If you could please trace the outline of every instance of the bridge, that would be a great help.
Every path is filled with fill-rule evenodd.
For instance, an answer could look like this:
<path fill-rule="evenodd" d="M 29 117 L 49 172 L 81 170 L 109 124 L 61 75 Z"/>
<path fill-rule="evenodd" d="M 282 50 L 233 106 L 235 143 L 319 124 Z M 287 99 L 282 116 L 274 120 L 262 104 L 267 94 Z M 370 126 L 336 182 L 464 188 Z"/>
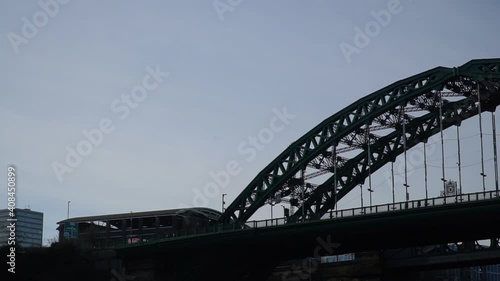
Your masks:
<path fill-rule="evenodd" d="M 216 224 L 179 232 L 169 237 L 142 243 L 110 247 L 121 261 L 138 274 L 142 271 L 153 272 L 148 278 L 156 280 L 265 280 L 280 262 L 292 259 L 358 252 L 383 250 L 482 240 L 489 240 L 491 250 L 497 249 L 500 235 L 495 229 L 500 213 L 500 204 L 496 147 L 495 111 L 500 102 L 500 59 L 478 59 L 455 68 L 437 67 L 396 82 L 360 99 L 326 119 L 290 145 L 257 175 L 221 215 Z M 461 152 L 469 150 L 460 147 L 460 128 L 462 122 L 476 116 L 479 120 L 481 178 L 477 185 L 479 192 L 463 192 Z M 426 191 L 423 198 L 411 200 L 407 158 L 410 148 L 422 147 L 425 173 L 418 188 Z M 374 205 L 371 198 L 375 188 L 371 178 L 386 165 L 391 165 L 392 198 L 386 204 Z M 426 145 L 432 136 L 439 136 L 441 147 L 441 172 L 439 184 L 429 184 L 426 157 Z M 444 130 L 456 127 L 458 181 L 447 180 Z M 251 220 L 253 215 L 266 205 L 286 202 L 291 204 L 284 217 L 262 220 Z M 483 136 L 492 136 L 494 147 L 494 184 L 486 184 Z M 402 187 L 405 191 L 405 201 L 396 200 L 394 178 L 394 165 L 398 157 L 404 161 L 404 174 Z M 361 206 L 342 210 L 338 205 L 359 189 L 363 193 L 364 185 L 370 197 L 370 204 L 365 204 L 361 195 Z M 480 255 L 472 256 L 470 263 L 498 263 L 500 255 L 496 252 L 486 258 Z M 491 111 L 492 133 L 483 133 L 482 116 Z M 430 196 L 431 191 L 440 190 L 440 196 Z"/>

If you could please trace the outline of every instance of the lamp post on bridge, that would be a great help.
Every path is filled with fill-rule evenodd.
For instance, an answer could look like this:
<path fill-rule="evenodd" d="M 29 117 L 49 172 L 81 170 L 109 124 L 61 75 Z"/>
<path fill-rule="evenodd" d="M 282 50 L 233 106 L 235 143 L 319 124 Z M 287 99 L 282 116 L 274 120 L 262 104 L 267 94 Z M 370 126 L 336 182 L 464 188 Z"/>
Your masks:
<path fill-rule="evenodd" d="M 361 183 L 360 187 L 361 195 L 360 194 L 361 204 L 361 213 L 364 214 L 363 207 L 364 209 L 363 194 L 363 186 Z"/>
<path fill-rule="evenodd" d="M 67 205 L 67 219 L 69 219 L 70 213 L 70 202 L 72 202 L 68 200 Z"/>
<path fill-rule="evenodd" d="M 372 205 L 372 194 L 374 191 L 374 190 L 370 188 L 366 189 L 369 191 L 369 197 L 370 211 L 371 213 Z"/>
<path fill-rule="evenodd" d="M 268 203 L 270 206 L 270 213 L 271 225 L 274 225 L 273 218 L 274 220 L 273 213 L 273 207 L 281 202 L 281 197 L 279 196 L 274 196 L 270 198 L 265 202 Z"/>
<path fill-rule="evenodd" d="M 271 218 L 271 225 L 273 225 L 273 210 L 274 202 L 271 200 L 269 204 L 270 204 L 271 212 L 270 210 Z"/>
<path fill-rule="evenodd" d="M 228 194 L 224 193 L 222 195 L 222 209 L 221 210 L 223 214 L 224 212 L 224 206 L 225 204 L 224 197 Z"/>

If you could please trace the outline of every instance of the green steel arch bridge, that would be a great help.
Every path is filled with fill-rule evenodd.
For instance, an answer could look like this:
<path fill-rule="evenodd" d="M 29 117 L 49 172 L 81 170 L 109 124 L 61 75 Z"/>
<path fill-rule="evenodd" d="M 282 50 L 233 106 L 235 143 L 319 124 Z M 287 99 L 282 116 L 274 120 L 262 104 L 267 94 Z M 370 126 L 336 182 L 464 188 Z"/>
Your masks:
<path fill-rule="evenodd" d="M 322 218 L 340 201 L 357 186 L 364 183 L 367 177 L 412 147 L 427 140 L 432 136 L 452 126 L 459 126 L 462 121 L 477 115 L 481 111 L 494 111 L 500 102 L 500 59 L 471 60 L 462 66 L 454 68 L 438 67 L 394 83 L 358 100 L 325 120 L 294 142 L 260 172 L 230 205 L 221 217 L 220 222 L 225 224 L 244 223 L 260 208 L 273 198 L 301 197 L 304 202 L 290 218 L 291 222 L 296 221 Z M 306 179 L 328 173 L 329 178 L 319 185 L 305 184 Z M 420 113 L 418 117 L 411 116 L 415 111 Z M 302 188 L 303 184 L 307 190 L 302 195 Z M 347 152 L 356 156 L 346 157 Z M 306 170 L 315 170 L 307 175 Z"/>
<path fill-rule="evenodd" d="M 181 260 L 197 267 L 199 279 L 209 272 L 216 272 L 222 276 L 239 276 L 256 268 L 261 272 L 267 272 L 280 261 L 315 255 L 319 244 L 324 254 L 330 254 L 334 244 L 336 254 L 352 252 L 484 239 L 491 239 L 493 248 L 498 248 L 500 234 L 495 230 L 500 218 L 500 200 L 497 180 L 495 186 L 473 194 L 456 194 L 447 198 L 446 183 L 443 170 L 443 185 L 432 187 L 442 190 L 443 197 L 421 199 L 338 211 L 337 204 L 384 165 L 395 161 L 398 156 L 406 157 L 406 151 L 453 126 L 460 126 L 461 122 L 487 111 L 494 112 L 500 102 L 500 58 L 472 60 L 457 68 L 437 67 L 396 82 L 360 99 L 326 119 L 290 145 L 259 173 L 227 208 L 213 228 L 199 230 L 159 241 L 124 246 L 116 249 L 118 255 L 131 264 L 140 257 L 156 260 L 153 267 L 162 276 L 167 276 L 168 265 L 187 274 L 195 274 Z M 300 198 L 298 209 L 286 218 L 258 221 L 248 221 L 254 213 L 275 198 L 291 202 Z M 307 180 L 321 175 L 325 180 L 320 184 L 309 184 Z M 220 266 L 234 259 L 239 261 L 233 265 Z M 495 256 L 488 259 L 500 262 L 500 253 Z"/>

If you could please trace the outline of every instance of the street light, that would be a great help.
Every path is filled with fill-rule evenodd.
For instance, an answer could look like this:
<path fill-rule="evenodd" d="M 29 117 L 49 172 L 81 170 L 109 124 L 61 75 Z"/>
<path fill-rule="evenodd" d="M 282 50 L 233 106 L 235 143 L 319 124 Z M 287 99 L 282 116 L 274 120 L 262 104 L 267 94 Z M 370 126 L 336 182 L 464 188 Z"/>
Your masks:
<path fill-rule="evenodd" d="M 67 219 L 69 219 L 70 213 L 70 202 L 72 201 L 68 201 L 67 204 Z"/>
<path fill-rule="evenodd" d="M 273 207 L 275 203 L 274 201 L 273 203 L 272 199 L 269 204 L 270 204 L 271 212 L 270 211 L 271 217 L 271 225 L 273 222 Z"/>
<path fill-rule="evenodd" d="M 224 207 L 225 203 L 224 198 L 227 194 L 223 193 L 222 196 L 222 213 L 224 213 Z"/>
<path fill-rule="evenodd" d="M 275 198 L 270 198 L 265 202 L 268 203 L 270 206 L 271 224 L 271 225 L 275 224 L 273 222 L 273 206 L 279 203 L 280 201 Z"/>
<path fill-rule="evenodd" d="M 372 194 L 374 191 L 374 190 L 370 188 L 366 189 L 369 191 L 369 196 L 370 210 L 371 212 L 372 204 Z"/>

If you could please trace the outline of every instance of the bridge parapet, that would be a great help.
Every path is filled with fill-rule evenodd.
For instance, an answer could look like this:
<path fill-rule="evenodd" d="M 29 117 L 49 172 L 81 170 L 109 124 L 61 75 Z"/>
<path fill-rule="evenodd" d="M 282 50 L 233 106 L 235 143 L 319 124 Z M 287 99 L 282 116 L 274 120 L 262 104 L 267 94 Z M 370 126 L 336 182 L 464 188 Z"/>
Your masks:
<path fill-rule="evenodd" d="M 455 206 L 460 203 L 465 206 L 470 203 L 481 201 L 496 200 L 500 200 L 499 192 L 495 191 L 481 192 L 462 194 L 454 196 L 438 197 L 401 202 L 347 209 L 332 211 L 320 221 L 326 221 L 330 220 L 333 222 L 340 220 L 349 219 L 354 217 L 405 212 L 412 212 L 427 209 L 431 210 L 437 208 L 442 208 L 448 206 Z M 137 243 L 132 244 L 122 243 L 115 245 L 98 245 L 98 247 L 125 247 L 136 246 L 139 244 L 150 244 L 165 241 L 182 239 L 195 236 L 207 235 L 255 229 L 268 229 L 287 226 L 293 224 L 301 224 L 318 221 L 317 220 L 298 221 L 294 222 L 285 217 L 279 218 L 250 221 L 243 225 L 229 224 L 224 225 L 222 224 L 186 230 L 179 230 L 171 233 L 169 237 L 145 241 L 141 240 Z"/>

